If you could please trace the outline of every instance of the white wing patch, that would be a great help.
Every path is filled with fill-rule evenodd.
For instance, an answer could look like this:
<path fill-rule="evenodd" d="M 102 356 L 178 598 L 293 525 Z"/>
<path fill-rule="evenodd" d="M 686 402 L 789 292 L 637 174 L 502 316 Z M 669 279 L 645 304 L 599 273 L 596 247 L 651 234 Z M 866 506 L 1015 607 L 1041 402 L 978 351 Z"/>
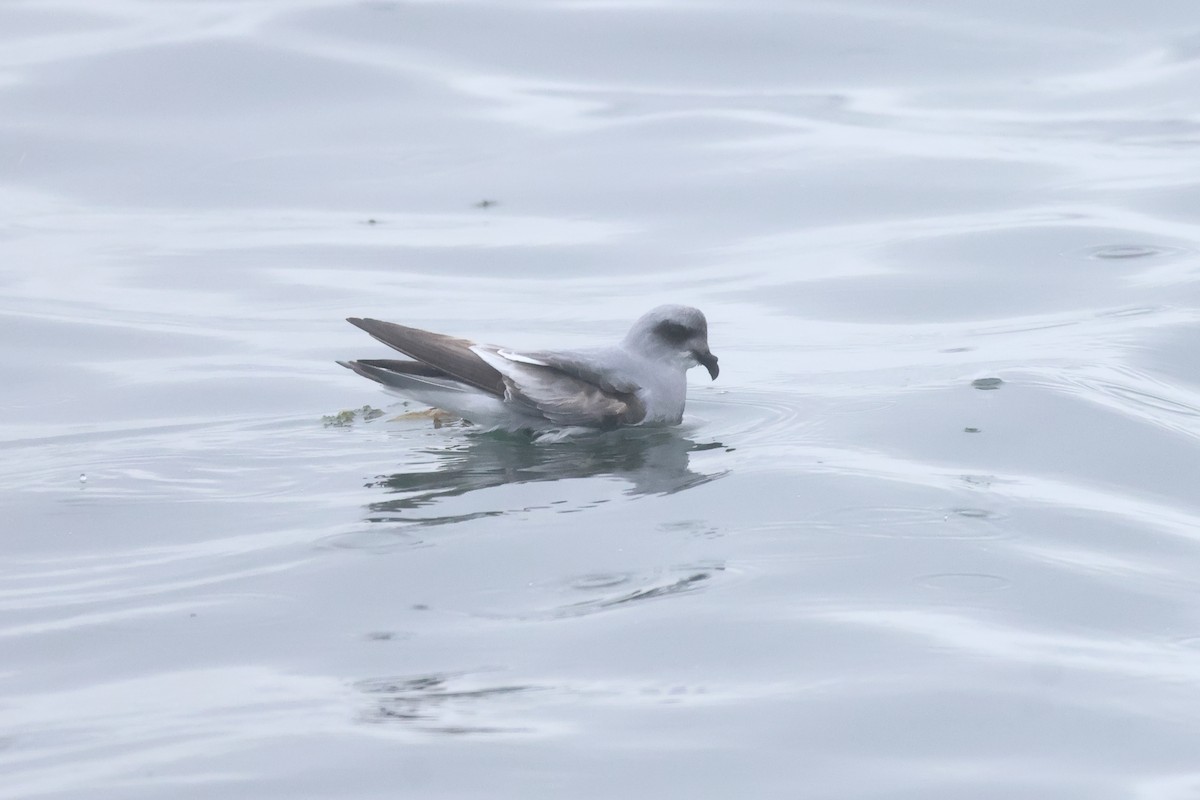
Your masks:
<path fill-rule="evenodd" d="M 550 364 L 532 357 L 502 349 L 496 349 L 496 354 L 512 362 L 527 364 L 538 366 L 551 366 Z"/>

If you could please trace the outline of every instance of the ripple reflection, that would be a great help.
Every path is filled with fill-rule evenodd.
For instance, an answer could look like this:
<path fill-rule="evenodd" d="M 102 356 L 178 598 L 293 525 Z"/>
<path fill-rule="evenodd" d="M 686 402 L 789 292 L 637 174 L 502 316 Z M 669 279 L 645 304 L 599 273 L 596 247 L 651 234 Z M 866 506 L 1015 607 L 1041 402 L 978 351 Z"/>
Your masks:
<path fill-rule="evenodd" d="M 614 478 L 626 483 L 625 496 L 669 495 L 701 485 L 723 476 L 726 472 L 704 473 L 691 469 L 691 453 L 723 447 L 719 442 L 699 443 L 670 432 L 618 432 L 558 443 L 535 442 L 520 436 L 497 434 L 468 435 L 449 448 L 425 451 L 436 458 L 416 470 L 376 476 L 366 486 L 382 490 L 393 497 L 369 503 L 367 521 L 435 525 L 444 524 L 538 508 L 566 514 L 609 500 L 606 489 L 600 497 L 569 501 L 539 493 L 537 506 L 531 507 L 510 493 L 503 494 L 493 507 L 480 509 L 477 502 L 468 509 L 454 507 L 450 501 L 490 489 L 535 483 L 594 478 Z M 419 510 L 445 505 L 445 513 L 421 514 Z"/>

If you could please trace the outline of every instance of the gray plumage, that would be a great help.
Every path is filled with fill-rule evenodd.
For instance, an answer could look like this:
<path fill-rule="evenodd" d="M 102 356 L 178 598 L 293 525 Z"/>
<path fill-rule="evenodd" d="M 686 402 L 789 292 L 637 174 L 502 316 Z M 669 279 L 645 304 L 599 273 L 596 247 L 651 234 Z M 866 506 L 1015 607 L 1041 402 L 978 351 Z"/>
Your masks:
<path fill-rule="evenodd" d="M 413 360 L 365 359 L 338 363 L 401 394 L 494 428 L 539 430 L 575 426 L 605 429 L 633 425 L 667 425 L 681 422 L 685 402 L 687 369 L 703 364 L 715 380 L 719 363 L 708 347 L 706 318 L 697 308 L 667 304 L 654 309 L 637 320 L 621 343 L 610 347 L 568 351 L 516 351 L 373 319 L 349 318 L 350 322 Z"/>

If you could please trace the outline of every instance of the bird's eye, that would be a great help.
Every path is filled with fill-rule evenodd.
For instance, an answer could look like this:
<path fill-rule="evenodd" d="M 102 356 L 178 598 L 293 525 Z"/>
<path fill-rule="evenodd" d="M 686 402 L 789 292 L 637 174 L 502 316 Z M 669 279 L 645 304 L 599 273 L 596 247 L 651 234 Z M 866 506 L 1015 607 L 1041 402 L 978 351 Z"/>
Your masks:
<path fill-rule="evenodd" d="M 681 344 L 691 337 L 692 333 L 688 327 L 677 322 L 667 320 L 659 323 L 655 326 L 655 331 L 662 339 L 673 344 Z"/>

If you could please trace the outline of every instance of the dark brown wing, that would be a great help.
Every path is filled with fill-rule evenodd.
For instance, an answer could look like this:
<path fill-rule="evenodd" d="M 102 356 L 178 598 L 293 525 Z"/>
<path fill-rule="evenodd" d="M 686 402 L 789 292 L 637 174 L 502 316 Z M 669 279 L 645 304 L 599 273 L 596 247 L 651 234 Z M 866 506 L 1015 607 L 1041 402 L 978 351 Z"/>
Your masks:
<path fill-rule="evenodd" d="M 502 374 L 472 351 L 470 341 L 374 319 L 348 318 L 349 322 L 362 329 L 378 340 L 427 366 L 432 372 L 418 372 L 416 368 L 407 366 L 408 362 L 399 361 L 389 364 L 385 368 L 433 377 L 450 377 L 502 398 L 505 392 L 505 385 Z M 381 367 L 386 360 L 378 362 Z"/>
<path fill-rule="evenodd" d="M 358 359 L 355 363 L 399 373 L 449 379 L 453 377 L 444 371 L 423 362 L 407 360 L 387 359 Z"/>
<path fill-rule="evenodd" d="M 411 389 L 412 383 L 406 380 L 406 376 L 417 376 L 421 378 L 431 378 L 449 384 L 453 383 L 465 388 L 465 384 L 461 383 L 444 372 L 421 362 L 408 360 L 382 359 L 363 359 L 352 361 L 337 361 L 336 363 L 349 369 L 362 376 L 386 386 L 401 390 Z"/>

